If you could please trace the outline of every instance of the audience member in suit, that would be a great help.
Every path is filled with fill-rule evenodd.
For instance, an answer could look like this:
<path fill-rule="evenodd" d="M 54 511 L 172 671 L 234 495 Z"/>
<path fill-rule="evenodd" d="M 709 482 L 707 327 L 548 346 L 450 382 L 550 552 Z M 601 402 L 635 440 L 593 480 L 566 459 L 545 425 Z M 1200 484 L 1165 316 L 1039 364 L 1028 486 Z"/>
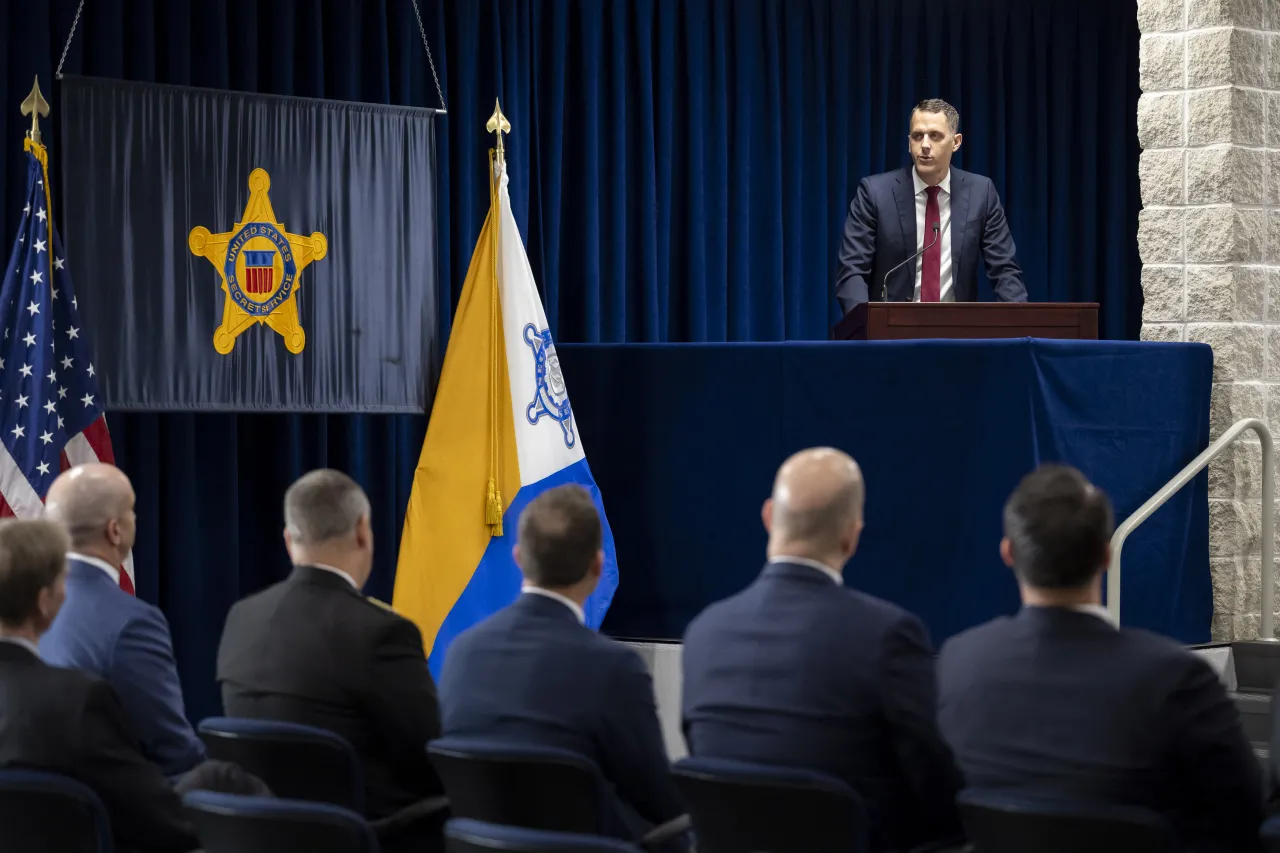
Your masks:
<path fill-rule="evenodd" d="M 67 537 L 60 525 L 44 520 L 0 521 L 0 766 L 45 770 L 73 777 L 94 790 L 105 804 L 118 848 L 146 853 L 179 853 L 198 846 L 193 831 L 184 816 L 181 801 L 159 768 L 144 758 L 137 746 L 125 712 L 109 684 L 84 672 L 51 666 L 42 661 L 37 643 L 53 622 L 65 597 Z"/>
<path fill-rule="evenodd" d="M 687 628 L 683 652 L 683 723 L 689 750 L 694 755 L 808 769 L 845 781 L 866 800 L 873 850 L 900 850 L 955 841 L 963 837 L 954 803 L 959 781 L 950 753 L 937 731 L 933 651 L 921 621 L 899 607 L 843 586 L 842 570 L 856 550 L 863 525 L 864 486 L 860 469 L 851 457 L 830 448 L 801 451 L 784 462 L 762 512 L 769 535 L 768 562 L 758 579 L 742 592 L 707 608 Z"/>
<path fill-rule="evenodd" d="M 449 647 L 440 678 L 443 735 L 558 748 L 580 754 L 595 763 L 618 795 L 613 825 L 603 828 L 620 837 L 634 839 L 657 826 L 680 818 L 685 811 L 672 780 L 657 713 L 651 677 L 639 656 L 632 650 L 585 627 L 583 606 L 600 579 L 603 563 L 601 522 L 590 495 L 579 486 L 565 485 L 540 494 L 521 512 L 514 557 L 525 578 L 522 593 L 515 603 L 459 635 Z"/>
<path fill-rule="evenodd" d="M 1168 815 L 1191 851 L 1244 851 L 1256 849 L 1263 798 L 1260 768 L 1242 729 L 1237 711 L 1210 666 L 1171 640 L 1140 630 L 1115 627 L 1101 605 L 1102 576 L 1108 564 L 1114 515 L 1107 497 L 1073 468 L 1045 465 L 1022 480 L 1006 505 L 1000 554 L 1017 578 L 1024 606 L 1015 617 L 1002 617 L 954 637 L 944 645 L 939 662 L 940 724 L 969 786 L 1066 799 L 1143 807 Z"/>
<path fill-rule="evenodd" d="M 435 687 L 427 667 L 420 632 L 414 624 L 360 593 L 371 572 L 373 548 L 369 501 L 360 486 L 341 472 L 324 469 L 308 473 L 288 488 L 284 503 L 284 540 L 295 568 L 286 580 L 235 604 L 228 615 L 216 662 L 225 712 L 236 717 L 292 722 L 331 730 L 350 741 L 361 759 L 366 789 L 366 814 L 374 819 L 388 816 L 420 800 L 441 795 L 441 786 L 426 757 L 426 743 L 439 734 L 439 720 Z"/>
<path fill-rule="evenodd" d="M 66 602 L 52 628 L 41 640 L 41 654 L 49 664 L 83 670 L 109 682 L 123 706 L 129 726 L 146 757 L 172 778 L 191 770 L 204 759 L 205 750 L 187 718 L 167 620 L 158 608 L 121 590 L 118 574 L 134 543 L 136 527 L 134 491 L 127 477 L 112 465 L 94 464 L 69 469 L 57 478 L 46 495 L 47 516 L 67 528 L 72 544 L 66 588 Z"/>

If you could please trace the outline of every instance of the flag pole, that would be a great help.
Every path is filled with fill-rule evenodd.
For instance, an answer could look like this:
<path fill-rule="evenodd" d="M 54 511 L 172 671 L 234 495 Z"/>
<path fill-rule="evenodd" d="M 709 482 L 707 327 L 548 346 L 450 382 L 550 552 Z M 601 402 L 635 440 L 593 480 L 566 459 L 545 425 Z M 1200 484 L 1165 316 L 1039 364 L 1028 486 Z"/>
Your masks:
<path fill-rule="evenodd" d="M 20 106 L 22 116 L 31 115 L 32 125 L 27 137 L 36 145 L 41 145 L 41 135 L 38 122 L 39 117 L 48 117 L 50 109 L 49 105 L 44 98 L 40 89 L 37 75 L 34 81 L 32 90 Z"/>
<path fill-rule="evenodd" d="M 46 213 L 52 223 L 51 193 L 48 176 L 48 159 L 47 150 L 42 143 L 38 120 L 42 117 L 48 117 L 50 110 L 49 104 L 42 95 L 36 74 L 31 92 L 20 106 L 21 115 L 31 115 L 32 125 L 24 140 L 24 150 L 31 152 L 41 164 L 43 185 L 46 202 Z"/>
<path fill-rule="evenodd" d="M 497 134 L 496 152 L 490 151 L 490 172 L 491 208 L 488 220 L 491 230 L 493 267 L 490 300 L 490 351 L 489 396 L 490 475 L 487 486 L 486 521 L 492 536 L 503 537 L 503 503 L 501 494 L 500 437 L 501 416 L 498 410 L 498 384 L 504 377 L 499 376 L 499 359 L 502 335 L 499 318 L 500 288 L 498 273 L 499 238 L 501 227 L 501 216 L 499 194 L 500 175 L 505 171 L 505 153 L 503 135 L 511 131 L 511 125 L 501 110 L 500 103 L 496 98 L 494 112 L 486 124 L 486 131 Z"/>

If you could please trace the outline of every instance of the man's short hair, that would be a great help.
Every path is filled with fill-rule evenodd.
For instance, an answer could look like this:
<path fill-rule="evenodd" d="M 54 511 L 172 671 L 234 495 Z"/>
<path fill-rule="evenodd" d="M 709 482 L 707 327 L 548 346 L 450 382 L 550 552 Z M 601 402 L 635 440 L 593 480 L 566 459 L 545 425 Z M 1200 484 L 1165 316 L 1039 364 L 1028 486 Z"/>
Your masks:
<path fill-rule="evenodd" d="M 1103 569 L 1114 524 L 1112 506 L 1106 494 L 1094 486 L 1076 469 L 1060 465 L 1045 465 L 1023 478 L 1007 502 L 1004 511 L 1004 534 L 1010 541 L 1016 573 L 1029 586 L 1044 589 L 1071 589 L 1086 586 Z"/>
<path fill-rule="evenodd" d="M 306 474 L 289 487 L 285 495 L 284 504 L 285 525 L 293 543 L 300 545 L 316 544 L 350 535 L 354 530 L 360 518 L 370 514 L 370 503 L 362 488 L 348 475 L 332 469 L 317 469 Z"/>
<path fill-rule="evenodd" d="M 0 624 L 12 627 L 24 625 L 38 614 L 39 595 L 43 589 L 53 586 L 66 569 L 66 557 L 69 547 L 68 535 L 60 524 L 43 519 L 9 520 L 0 521 Z"/>
<path fill-rule="evenodd" d="M 539 587 L 558 588 L 571 586 L 583 580 L 589 572 L 602 545 L 602 529 L 598 513 L 589 492 L 579 485 L 564 485 L 546 491 L 533 500 L 520 515 L 518 534 L 522 570 L 528 580 Z"/>
<path fill-rule="evenodd" d="M 925 99 L 915 106 L 912 111 L 912 118 L 916 112 L 937 113 L 944 114 L 952 134 L 959 134 L 960 117 L 957 109 L 949 103 L 940 99 Z"/>

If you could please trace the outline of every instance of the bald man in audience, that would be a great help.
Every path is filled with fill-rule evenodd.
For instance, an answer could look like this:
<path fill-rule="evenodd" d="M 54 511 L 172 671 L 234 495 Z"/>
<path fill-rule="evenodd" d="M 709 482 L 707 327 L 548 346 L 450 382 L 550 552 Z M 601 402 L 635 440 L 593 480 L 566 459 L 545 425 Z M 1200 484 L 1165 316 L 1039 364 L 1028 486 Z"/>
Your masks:
<path fill-rule="evenodd" d="M 187 718 L 167 620 L 158 608 L 121 590 L 118 572 L 134 544 L 136 528 L 135 495 L 129 479 L 115 466 L 97 463 L 72 468 L 56 478 L 46 497 L 46 517 L 64 526 L 71 540 L 66 602 L 52 628 L 41 640 L 41 654 L 50 664 L 83 670 L 107 681 L 118 695 L 130 728 L 146 757 L 173 779 L 197 766 L 205 758 L 205 750 Z"/>
<path fill-rule="evenodd" d="M 799 452 L 783 464 L 761 515 L 768 534 L 768 562 L 757 580 L 743 592 L 710 606 L 689 625 L 683 647 L 683 727 L 692 755 L 804 769 L 822 773 L 849 784 L 866 801 L 873 851 L 901 851 L 955 843 L 963 837 L 954 801 L 960 782 L 951 754 L 937 730 L 933 649 L 920 619 L 894 605 L 845 587 L 841 571 L 856 551 L 863 526 L 864 484 L 856 461 L 839 450 L 820 448 Z"/>

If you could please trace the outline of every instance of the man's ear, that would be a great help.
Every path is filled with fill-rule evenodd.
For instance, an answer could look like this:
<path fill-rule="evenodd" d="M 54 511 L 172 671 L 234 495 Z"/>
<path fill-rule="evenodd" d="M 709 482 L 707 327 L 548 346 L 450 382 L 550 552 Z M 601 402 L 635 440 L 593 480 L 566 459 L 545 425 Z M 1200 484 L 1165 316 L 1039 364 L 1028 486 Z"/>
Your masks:
<path fill-rule="evenodd" d="M 954 135 L 954 141 L 953 150 L 958 150 L 961 146 L 963 142 L 963 135 L 959 133 Z"/>
<path fill-rule="evenodd" d="M 763 504 L 761 514 L 762 521 L 767 533 L 772 533 L 773 503 L 772 498 L 768 498 Z"/>
<path fill-rule="evenodd" d="M 1013 568 L 1015 564 L 1013 550 L 1011 541 L 1006 537 L 1001 540 L 999 549 L 1002 560 L 1008 568 Z"/>

